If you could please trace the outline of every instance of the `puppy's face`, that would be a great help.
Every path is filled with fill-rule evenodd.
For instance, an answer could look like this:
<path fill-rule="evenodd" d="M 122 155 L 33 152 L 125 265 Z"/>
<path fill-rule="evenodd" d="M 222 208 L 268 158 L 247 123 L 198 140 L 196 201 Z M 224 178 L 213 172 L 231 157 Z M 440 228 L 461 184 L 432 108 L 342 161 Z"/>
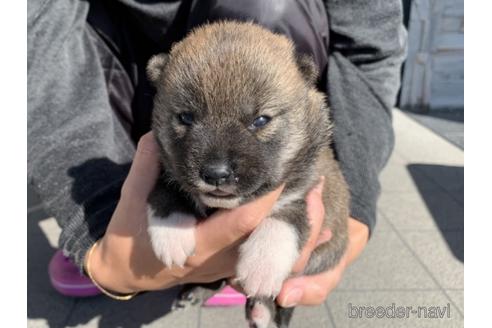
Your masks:
<path fill-rule="evenodd" d="M 155 84 L 157 91 L 153 116 L 153 129 L 162 150 L 163 164 L 182 188 L 206 206 L 216 208 L 230 208 L 235 207 L 278 186 L 284 180 L 284 173 L 306 138 L 302 118 L 305 114 L 308 102 L 309 84 L 299 67 L 292 45 L 286 38 L 271 33 L 251 24 L 226 23 L 211 25 L 197 30 L 173 48 L 169 56 L 157 56 L 150 61 L 148 69 L 150 78 Z"/>

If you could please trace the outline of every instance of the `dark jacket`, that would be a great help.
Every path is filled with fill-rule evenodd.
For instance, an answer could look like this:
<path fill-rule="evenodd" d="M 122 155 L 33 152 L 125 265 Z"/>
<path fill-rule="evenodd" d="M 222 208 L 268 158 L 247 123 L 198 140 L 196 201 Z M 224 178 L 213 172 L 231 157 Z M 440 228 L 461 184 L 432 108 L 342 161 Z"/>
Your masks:
<path fill-rule="evenodd" d="M 188 14 L 194 7 L 194 1 L 166 1 L 156 4 L 134 0 L 105 1 L 39 0 L 28 2 L 28 175 L 30 183 L 41 197 L 48 212 L 55 217 L 62 229 L 58 246 L 81 267 L 86 250 L 103 235 L 119 198 L 119 191 L 128 171 L 138 138 L 149 129 L 152 95 L 143 73 L 145 62 L 151 54 L 166 50 L 186 34 Z M 393 145 L 391 114 L 400 82 L 400 67 L 406 51 L 406 34 L 402 24 L 401 0 L 357 0 L 351 1 L 329 0 L 324 3 L 328 14 L 330 43 L 329 48 L 328 73 L 324 82 L 335 125 L 334 148 L 351 191 L 351 216 L 365 223 L 372 231 L 376 218 L 376 203 L 380 191 L 378 176 L 390 155 Z"/>

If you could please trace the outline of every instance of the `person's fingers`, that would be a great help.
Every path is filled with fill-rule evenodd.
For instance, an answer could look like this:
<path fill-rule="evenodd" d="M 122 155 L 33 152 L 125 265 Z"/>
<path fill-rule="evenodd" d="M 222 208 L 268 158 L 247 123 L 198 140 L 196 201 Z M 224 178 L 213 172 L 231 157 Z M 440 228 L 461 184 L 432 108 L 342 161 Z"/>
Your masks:
<path fill-rule="evenodd" d="M 325 211 L 323 202 L 322 197 L 324 186 L 325 181 L 325 177 L 321 176 L 317 185 L 307 194 L 306 198 L 307 208 L 307 212 L 308 218 L 311 224 L 313 224 L 313 221 L 322 221 L 323 217 L 324 217 Z"/>
<path fill-rule="evenodd" d="M 196 253 L 205 255 L 207 256 L 234 244 L 248 234 L 252 232 L 257 225 L 268 215 L 283 190 L 284 184 L 275 190 L 253 201 L 230 210 L 220 210 L 209 217 L 197 226 L 196 232 L 197 248 Z"/>
<path fill-rule="evenodd" d="M 290 279 L 284 282 L 282 289 L 277 298 L 277 303 L 284 307 L 292 307 L 298 305 L 318 305 L 324 302 L 330 292 L 337 286 L 341 279 L 345 266 L 345 261 L 343 258 L 339 265 L 333 269 L 316 275 L 308 276 L 303 276 Z"/>
<path fill-rule="evenodd" d="M 152 132 L 149 132 L 141 137 L 139 141 L 132 165 L 129 173 L 124 183 L 122 190 L 122 195 L 127 195 L 132 198 L 142 199 L 146 200 L 153 188 L 158 177 L 160 169 L 158 153 L 159 149 Z"/>
<path fill-rule="evenodd" d="M 299 258 L 294 265 L 292 272 L 297 273 L 302 272 L 310 257 L 311 253 L 318 244 L 321 229 L 324 218 L 325 212 L 322 198 L 322 194 L 324 185 L 324 177 L 321 177 L 319 182 L 308 194 L 306 198 L 308 219 L 311 227 L 310 236 L 299 257 Z"/>
<path fill-rule="evenodd" d="M 320 232 L 320 233 L 316 242 L 316 246 L 317 246 L 331 240 L 332 236 L 332 231 L 328 228 L 325 229 Z"/>

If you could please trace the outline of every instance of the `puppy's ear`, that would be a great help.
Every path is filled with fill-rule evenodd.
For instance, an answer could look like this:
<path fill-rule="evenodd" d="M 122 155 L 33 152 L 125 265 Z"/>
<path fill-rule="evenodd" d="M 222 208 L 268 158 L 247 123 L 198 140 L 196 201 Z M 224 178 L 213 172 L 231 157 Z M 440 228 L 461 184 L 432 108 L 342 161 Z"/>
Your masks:
<path fill-rule="evenodd" d="M 317 81 L 318 77 L 318 70 L 312 56 L 305 54 L 298 54 L 296 60 L 297 58 L 297 64 L 299 68 L 301 73 L 306 81 L 311 85 L 315 85 Z"/>
<path fill-rule="evenodd" d="M 156 85 L 156 84 L 162 75 L 166 65 L 168 61 L 168 55 L 166 54 L 159 54 L 150 58 L 146 69 L 148 78 L 152 83 L 152 84 Z"/>

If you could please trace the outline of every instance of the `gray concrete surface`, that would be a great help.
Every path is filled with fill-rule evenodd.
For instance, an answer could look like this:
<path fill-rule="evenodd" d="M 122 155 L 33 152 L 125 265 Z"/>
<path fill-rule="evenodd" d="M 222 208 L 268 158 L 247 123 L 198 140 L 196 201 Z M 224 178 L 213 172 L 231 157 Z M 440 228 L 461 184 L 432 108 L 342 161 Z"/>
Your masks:
<path fill-rule="evenodd" d="M 463 241 L 463 151 L 395 109 L 394 122 L 396 134 L 395 150 L 381 177 L 382 193 L 378 208 L 379 214 L 378 223 L 370 242 L 362 255 L 347 271 L 341 284 L 321 306 L 297 308 L 291 327 L 463 327 L 463 276 L 464 272 Z M 242 308 L 201 308 L 197 306 L 178 312 L 170 312 L 169 308 L 177 289 L 161 292 L 144 294 L 129 302 L 117 302 L 101 296 L 87 299 L 66 298 L 56 293 L 50 286 L 47 273 L 47 263 L 55 250 L 59 230 L 54 219 L 46 216 L 34 195 L 28 194 L 28 327 L 208 327 L 221 328 L 246 326 Z M 361 306 L 385 309 L 387 315 L 383 318 L 368 318 L 372 311 L 359 312 L 365 318 L 354 318 Z M 391 310 L 401 306 L 406 308 L 402 318 L 398 318 Z M 444 317 L 440 319 L 438 309 Z"/>
<path fill-rule="evenodd" d="M 464 150 L 464 110 L 457 109 L 453 110 L 430 111 L 429 113 L 424 114 L 407 111 L 408 112 L 404 112 L 417 121 L 460 148 Z"/>

